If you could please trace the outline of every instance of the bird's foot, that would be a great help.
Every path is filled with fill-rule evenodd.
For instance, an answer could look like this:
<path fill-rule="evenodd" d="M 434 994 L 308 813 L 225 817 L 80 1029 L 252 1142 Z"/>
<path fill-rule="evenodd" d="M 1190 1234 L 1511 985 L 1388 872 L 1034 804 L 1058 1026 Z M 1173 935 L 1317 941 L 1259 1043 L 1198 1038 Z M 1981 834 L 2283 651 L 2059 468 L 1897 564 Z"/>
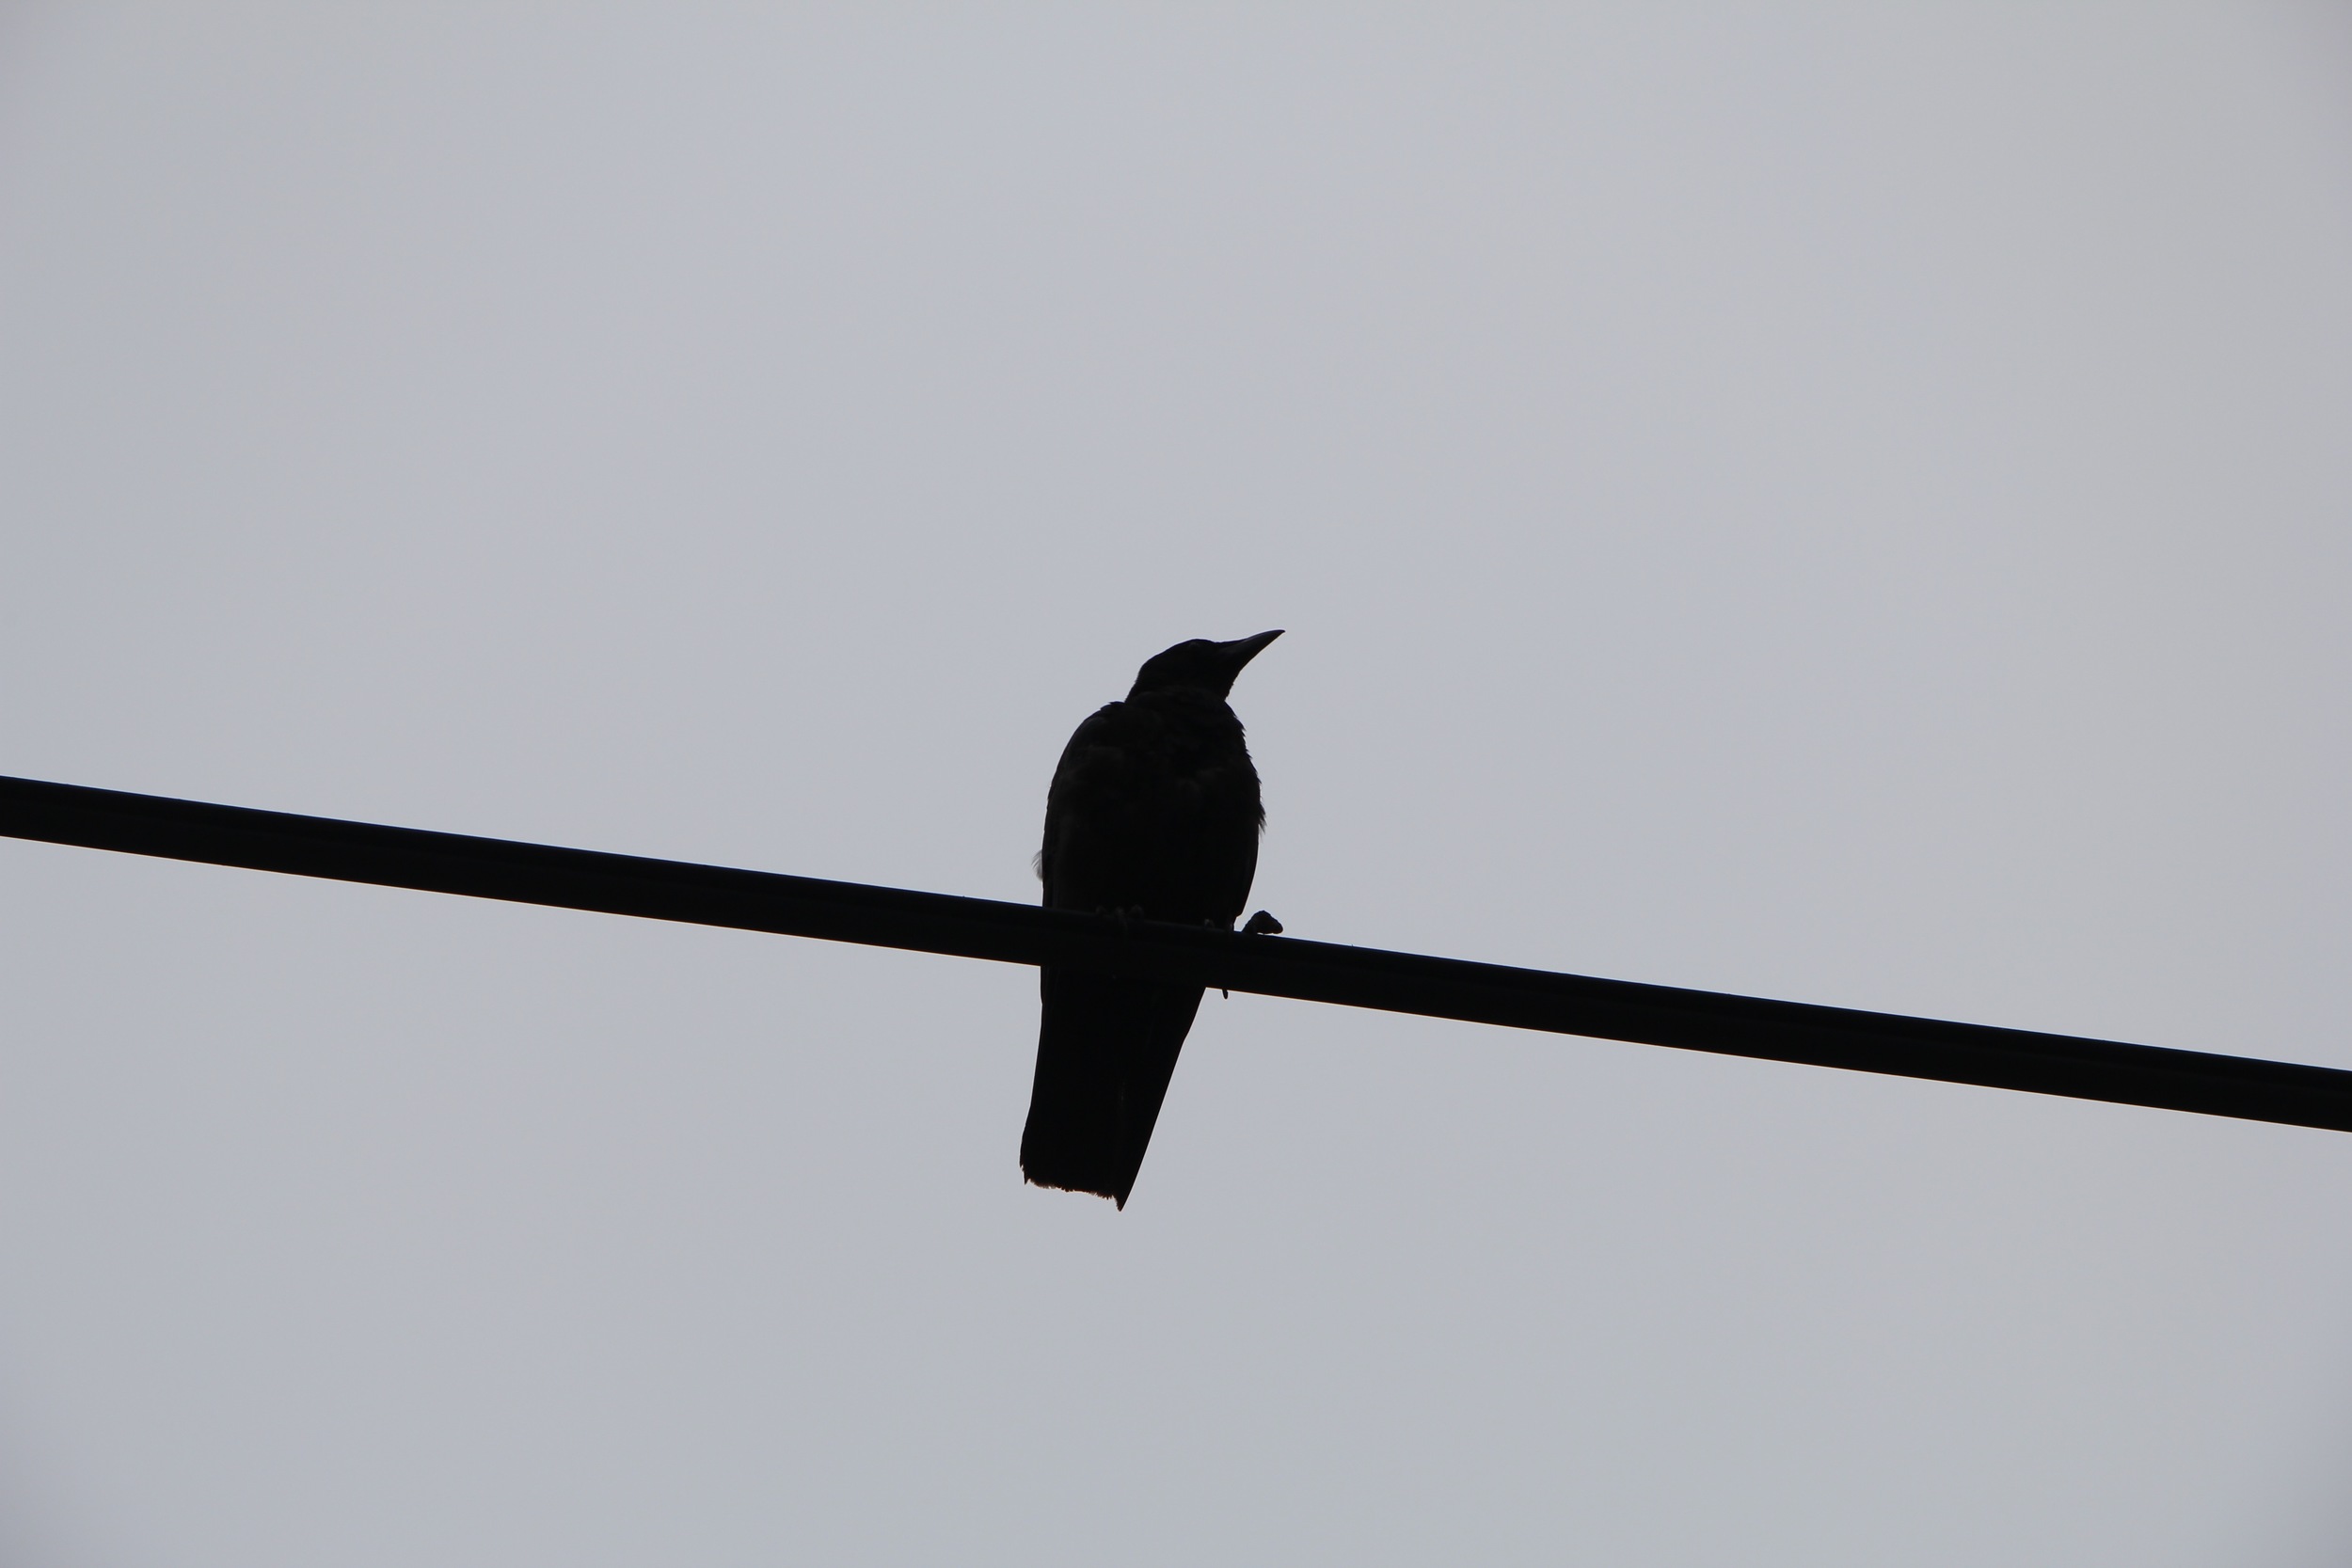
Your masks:
<path fill-rule="evenodd" d="M 1281 923 L 1268 911 L 1262 910 L 1253 914 L 1240 929 L 1239 934 L 1247 936 L 1279 935 L 1283 929 Z M 1220 987 L 1221 995 L 1230 1000 L 1230 990 Z"/>

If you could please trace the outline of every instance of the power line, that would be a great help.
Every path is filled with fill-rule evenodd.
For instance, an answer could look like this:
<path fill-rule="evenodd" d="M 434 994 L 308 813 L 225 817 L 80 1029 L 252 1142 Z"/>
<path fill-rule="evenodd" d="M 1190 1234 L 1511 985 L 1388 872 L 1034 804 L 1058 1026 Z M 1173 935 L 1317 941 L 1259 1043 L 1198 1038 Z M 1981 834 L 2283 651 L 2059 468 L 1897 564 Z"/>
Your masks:
<path fill-rule="evenodd" d="M 281 873 L 1027 964 L 1061 964 L 1200 983 L 1208 987 L 1470 1022 L 2333 1130 L 2352 1132 L 2352 1071 L 1596 978 L 1379 950 L 1090 915 L 1010 903 L 323 818 L 0 776 L 0 835 Z"/>

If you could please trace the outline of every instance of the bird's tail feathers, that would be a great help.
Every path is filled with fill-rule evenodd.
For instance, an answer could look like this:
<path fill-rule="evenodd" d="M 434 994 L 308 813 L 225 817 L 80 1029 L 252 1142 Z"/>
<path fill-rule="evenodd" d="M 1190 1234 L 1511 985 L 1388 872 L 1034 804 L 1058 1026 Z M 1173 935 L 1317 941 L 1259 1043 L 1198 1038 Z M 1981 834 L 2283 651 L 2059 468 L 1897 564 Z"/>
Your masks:
<path fill-rule="evenodd" d="M 1025 1180 L 1034 1184 L 1110 1197 L 1122 1211 L 1137 1175 L 1179 1054 L 1201 998 L 1201 989 L 1050 967 L 1041 971 L 1042 1018 L 1032 1101 L 1022 1142 L 1021 1164 Z"/>

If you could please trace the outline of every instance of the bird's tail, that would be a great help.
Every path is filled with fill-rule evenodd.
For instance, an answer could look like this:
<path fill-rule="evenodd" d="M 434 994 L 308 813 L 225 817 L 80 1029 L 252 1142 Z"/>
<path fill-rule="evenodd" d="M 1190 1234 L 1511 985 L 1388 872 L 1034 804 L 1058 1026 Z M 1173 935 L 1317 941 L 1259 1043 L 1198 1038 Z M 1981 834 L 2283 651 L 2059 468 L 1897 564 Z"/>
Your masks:
<path fill-rule="evenodd" d="M 1178 1057 L 1201 999 L 1201 989 L 1048 966 L 1041 971 L 1041 1026 L 1031 1105 L 1022 1142 L 1021 1163 L 1025 1178 L 1034 1184 L 1109 1196 L 1122 1209 L 1136 1178 Z"/>

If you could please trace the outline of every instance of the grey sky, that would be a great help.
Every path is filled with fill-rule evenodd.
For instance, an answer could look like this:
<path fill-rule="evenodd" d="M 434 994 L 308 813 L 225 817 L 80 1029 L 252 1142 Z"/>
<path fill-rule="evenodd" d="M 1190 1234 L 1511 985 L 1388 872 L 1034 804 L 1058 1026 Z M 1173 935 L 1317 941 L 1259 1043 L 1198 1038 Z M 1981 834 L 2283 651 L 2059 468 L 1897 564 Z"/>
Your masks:
<path fill-rule="evenodd" d="M 1067 731 L 1168 641 L 1290 628 L 1237 688 L 1273 815 L 1255 899 L 1312 938 L 2345 1066 L 2347 676 L 2352 670 L 2352 28 L 2315 8 L 19 8 L 0 22 L 0 773 L 1023 899 L 1048 773 Z M 2336 1565 L 2352 1547 L 2352 1139 L 1237 997 L 1205 1006 L 1129 1211 L 1018 1183 L 1036 996 L 1029 971 L 0 844 L 0 1558 L 36 1567 L 702 1562 Z"/>

